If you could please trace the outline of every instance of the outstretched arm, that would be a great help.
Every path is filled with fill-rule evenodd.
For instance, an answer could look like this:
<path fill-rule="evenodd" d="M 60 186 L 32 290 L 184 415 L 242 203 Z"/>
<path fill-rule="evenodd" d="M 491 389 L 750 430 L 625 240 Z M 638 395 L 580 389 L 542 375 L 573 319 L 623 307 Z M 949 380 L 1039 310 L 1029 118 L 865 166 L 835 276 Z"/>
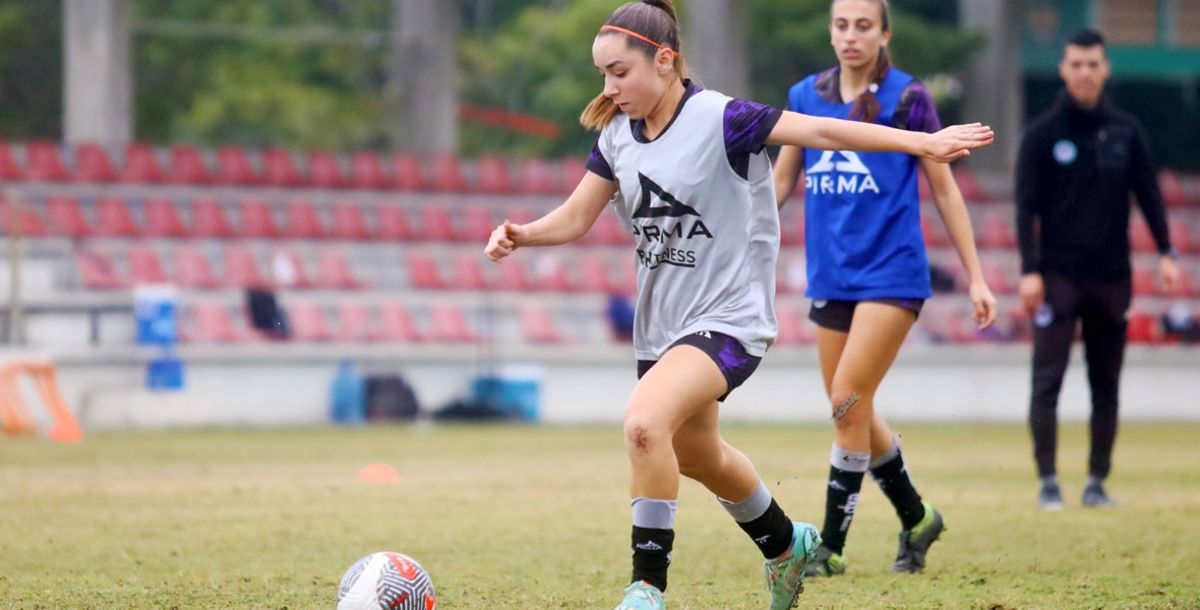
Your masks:
<path fill-rule="evenodd" d="M 768 144 L 788 145 L 826 150 L 851 150 L 867 152 L 899 152 L 946 163 L 969 156 L 971 150 L 989 145 L 995 139 L 991 128 L 978 123 L 952 126 L 932 134 L 897 129 L 869 123 L 812 116 L 785 111 L 767 139 Z"/>
<path fill-rule="evenodd" d="M 493 231 L 484 252 L 485 256 L 497 262 L 521 246 L 548 246 L 564 244 L 575 240 L 587 233 L 616 191 L 616 183 L 589 171 L 584 176 L 574 191 L 563 204 L 538 220 L 522 225 L 515 225 L 506 220 Z"/>

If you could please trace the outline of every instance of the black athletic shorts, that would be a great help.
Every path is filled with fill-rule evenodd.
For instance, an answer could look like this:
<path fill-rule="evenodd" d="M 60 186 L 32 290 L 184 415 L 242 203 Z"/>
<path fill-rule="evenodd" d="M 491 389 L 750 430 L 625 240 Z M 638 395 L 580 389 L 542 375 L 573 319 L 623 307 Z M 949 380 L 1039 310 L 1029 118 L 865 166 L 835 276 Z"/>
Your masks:
<path fill-rule="evenodd" d="M 748 354 L 738 339 L 721 333 L 709 331 L 701 331 L 683 337 L 673 343 L 672 348 L 679 345 L 690 345 L 700 349 L 711 358 L 721 371 L 727 382 L 727 392 L 717 400 L 724 401 L 732 391 L 744 383 L 753 374 L 762 359 Z M 639 360 L 637 364 L 637 376 L 639 380 L 659 361 L 653 360 Z"/>
<path fill-rule="evenodd" d="M 896 307 L 913 313 L 914 318 L 918 317 L 925 301 L 921 299 L 899 298 L 879 298 L 860 301 L 834 300 L 813 300 L 808 317 L 818 326 L 826 329 L 845 333 L 849 332 L 855 309 L 859 302 L 879 303 Z"/>

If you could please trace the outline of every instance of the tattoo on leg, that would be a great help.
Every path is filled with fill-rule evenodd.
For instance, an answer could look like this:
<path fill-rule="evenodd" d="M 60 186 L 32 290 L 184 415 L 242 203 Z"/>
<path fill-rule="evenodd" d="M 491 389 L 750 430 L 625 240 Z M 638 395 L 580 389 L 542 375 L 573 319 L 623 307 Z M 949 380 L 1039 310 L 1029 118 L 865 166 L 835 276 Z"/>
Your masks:
<path fill-rule="evenodd" d="M 859 403 L 860 398 L 857 393 L 852 392 L 850 396 L 843 402 L 835 408 L 832 418 L 835 421 L 839 421 L 843 419 L 849 410 Z"/>

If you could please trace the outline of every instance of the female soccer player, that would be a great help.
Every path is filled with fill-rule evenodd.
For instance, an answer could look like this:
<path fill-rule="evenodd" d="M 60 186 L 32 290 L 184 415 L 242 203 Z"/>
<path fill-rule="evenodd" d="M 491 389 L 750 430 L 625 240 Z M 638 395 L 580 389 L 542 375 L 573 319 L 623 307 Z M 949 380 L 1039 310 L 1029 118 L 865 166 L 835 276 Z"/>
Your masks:
<path fill-rule="evenodd" d="M 818 326 L 817 343 L 825 388 L 831 403 L 835 428 L 821 546 L 807 574 L 827 576 L 844 573 L 843 546 L 857 503 L 863 475 L 869 470 L 894 506 L 902 524 L 897 557 L 892 569 L 897 572 L 918 572 L 924 568 L 926 552 L 945 527 L 941 515 L 918 495 L 906 471 L 897 438 L 874 408 L 874 395 L 931 291 L 929 268 L 919 220 L 918 165 L 931 183 L 936 205 L 970 280 L 969 292 L 976 323 L 983 329 L 995 321 L 995 300 L 983 279 L 965 204 L 947 164 L 907 153 L 867 152 L 852 146 L 838 152 L 786 144 L 775 169 L 776 194 L 781 208 L 794 187 L 803 160 L 806 216 L 807 296 L 813 300 L 809 318 Z M 831 37 L 840 65 L 800 81 L 789 91 L 789 111 L 891 126 L 914 133 L 939 131 L 939 120 L 929 94 L 912 76 L 890 66 L 887 48 L 891 35 L 887 0 L 833 0 L 831 11 Z"/>
<path fill-rule="evenodd" d="M 601 27 L 592 46 L 594 63 L 603 76 L 604 90 L 582 113 L 581 123 L 601 132 L 587 164 L 589 171 L 562 206 L 528 225 L 502 224 L 492 233 L 484 254 L 496 262 L 521 247 L 566 244 L 584 235 L 609 201 L 637 242 L 638 285 L 634 336 L 639 378 L 625 412 L 624 430 L 631 467 L 633 577 L 618 610 L 657 610 L 664 607 L 680 474 L 698 481 L 713 493 L 763 553 L 772 610 L 792 607 L 801 588 L 804 568 L 820 542 L 814 526 L 791 521 L 774 500 L 747 457 L 724 441 L 718 430 L 718 403 L 748 378 L 777 334 L 773 300 L 779 229 L 770 163 L 763 146 L 769 143 L 836 149 L 895 150 L 949 162 L 992 140 L 991 130 L 982 126 L 953 127 L 933 135 L 866 124 L 802 116 L 700 89 L 688 80 L 674 10 L 669 0 L 624 3 Z"/>

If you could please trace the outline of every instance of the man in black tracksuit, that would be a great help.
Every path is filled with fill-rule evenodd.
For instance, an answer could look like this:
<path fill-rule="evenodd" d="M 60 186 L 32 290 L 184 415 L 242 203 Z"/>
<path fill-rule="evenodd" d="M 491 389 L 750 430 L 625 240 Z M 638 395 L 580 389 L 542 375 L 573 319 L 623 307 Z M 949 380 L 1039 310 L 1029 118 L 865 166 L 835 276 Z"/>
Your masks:
<path fill-rule="evenodd" d="M 1092 399 L 1089 479 L 1083 495 L 1083 506 L 1111 506 L 1102 484 L 1109 472 L 1118 419 L 1118 383 L 1123 360 L 1131 286 L 1130 246 L 1128 236 L 1130 191 L 1134 193 L 1160 251 L 1159 270 L 1166 292 L 1176 291 L 1180 277 L 1168 236 L 1168 226 L 1142 126 L 1135 118 L 1114 108 L 1104 96 L 1104 85 L 1110 69 L 1101 35 L 1085 29 L 1068 41 L 1059 70 L 1067 88 L 1054 107 L 1034 120 L 1026 130 L 1019 153 L 1016 189 L 1017 225 L 1022 260 L 1021 301 L 1035 321 L 1030 422 L 1038 473 L 1042 483 L 1038 503 L 1047 510 L 1062 509 L 1062 499 L 1056 475 L 1057 403 L 1078 321 L 1081 320 Z"/>

